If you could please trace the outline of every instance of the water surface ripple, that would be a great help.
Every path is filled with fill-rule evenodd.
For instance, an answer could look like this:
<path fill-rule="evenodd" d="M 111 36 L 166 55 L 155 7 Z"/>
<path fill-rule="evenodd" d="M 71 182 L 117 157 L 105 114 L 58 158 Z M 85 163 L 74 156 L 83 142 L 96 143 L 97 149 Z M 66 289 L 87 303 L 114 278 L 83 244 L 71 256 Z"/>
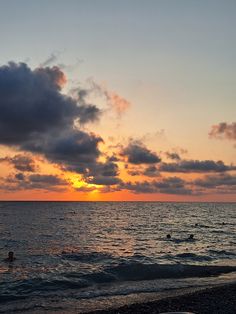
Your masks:
<path fill-rule="evenodd" d="M 170 203 L 148 202 L 0 202 L 0 252 L 1 256 L 0 269 L 0 312 L 13 311 L 60 311 L 74 307 L 78 312 L 112 305 L 118 297 L 119 301 L 141 293 L 162 292 L 178 288 L 195 287 L 235 280 L 236 264 L 236 238 L 235 234 L 236 212 L 236 203 Z M 8 263 L 3 260 L 9 251 L 14 251 L 17 259 L 12 263 Z M 188 239 L 190 234 L 194 235 L 193 240 Z M 170 240 L 165 236 L 171 234 Z"/>

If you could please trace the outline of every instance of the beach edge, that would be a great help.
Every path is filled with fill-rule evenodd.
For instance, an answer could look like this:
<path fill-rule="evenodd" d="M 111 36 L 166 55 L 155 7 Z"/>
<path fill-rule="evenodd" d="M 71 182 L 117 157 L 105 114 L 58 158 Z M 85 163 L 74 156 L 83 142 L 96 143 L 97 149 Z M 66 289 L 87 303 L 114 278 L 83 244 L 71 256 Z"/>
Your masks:
<path fill-rule="evenodd" d="M 136 313 L 145 314 L 149 314 L 178 311 L 185 312 L 190 312 L 202 314 L 235 314 L 236 310 L 236 282 L 232 283 L 230 283 L 214 286 L 209 286 L 206 288 L 193 289 L 192 291 L 177 291 L 174 296 L 164 296 L 154 300 L 145 302 L 129 304 L 121 307 L 102 310 L 90 311 L 85 314 L 132 314 Z"/>

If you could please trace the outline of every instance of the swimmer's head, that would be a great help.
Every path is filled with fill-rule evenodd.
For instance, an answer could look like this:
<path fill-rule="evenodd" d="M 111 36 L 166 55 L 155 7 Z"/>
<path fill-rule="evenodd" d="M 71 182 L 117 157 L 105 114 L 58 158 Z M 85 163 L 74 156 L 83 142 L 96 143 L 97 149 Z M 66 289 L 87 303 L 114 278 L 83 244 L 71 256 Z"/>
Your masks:
<path fill-rule="evenodd" d="M 14 253 L 15 252 L 11 251 L 8 253 L 8 257 L 9 261 L 13 261 L 14 259 Z"/>

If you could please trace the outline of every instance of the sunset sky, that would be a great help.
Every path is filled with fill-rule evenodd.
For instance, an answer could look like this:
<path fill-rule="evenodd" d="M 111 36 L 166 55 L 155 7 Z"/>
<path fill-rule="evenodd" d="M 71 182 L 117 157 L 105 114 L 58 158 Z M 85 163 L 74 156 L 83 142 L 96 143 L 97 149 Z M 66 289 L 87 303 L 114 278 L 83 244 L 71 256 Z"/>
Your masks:
<path fill-rule="evenodd" d="M 236 1 L 200 0 L 98 0 L 70 0 L 66 1 L 56 0 L 0 0 L 0 38 L 1 42 L 0 65 L 0 200 L 99 200 L 214 201 L 236 201 L 236 41 L 235 37 L 236 21 Z"/>

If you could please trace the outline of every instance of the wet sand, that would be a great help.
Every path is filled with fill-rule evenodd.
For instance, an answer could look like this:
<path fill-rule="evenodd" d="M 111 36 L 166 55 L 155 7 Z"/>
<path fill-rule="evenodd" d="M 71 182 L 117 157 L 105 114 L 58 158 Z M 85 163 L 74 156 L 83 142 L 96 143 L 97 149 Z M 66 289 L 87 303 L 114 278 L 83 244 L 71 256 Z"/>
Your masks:
<path fill-rule="evenodd" d="M 168 297 L 164 299 L 150 302 L 137 304 L 127 305 L 117 309 L 103 310 L 92 312 L 89 313 L 92 314 L 151 314 L 167 312 L 174 311 L 179 311 L 192 312 L 198 314 L 236 314 L 236 283 L 223 286 L 213 287 L 215 288 L 210 288 L 173 297 Z"/>

